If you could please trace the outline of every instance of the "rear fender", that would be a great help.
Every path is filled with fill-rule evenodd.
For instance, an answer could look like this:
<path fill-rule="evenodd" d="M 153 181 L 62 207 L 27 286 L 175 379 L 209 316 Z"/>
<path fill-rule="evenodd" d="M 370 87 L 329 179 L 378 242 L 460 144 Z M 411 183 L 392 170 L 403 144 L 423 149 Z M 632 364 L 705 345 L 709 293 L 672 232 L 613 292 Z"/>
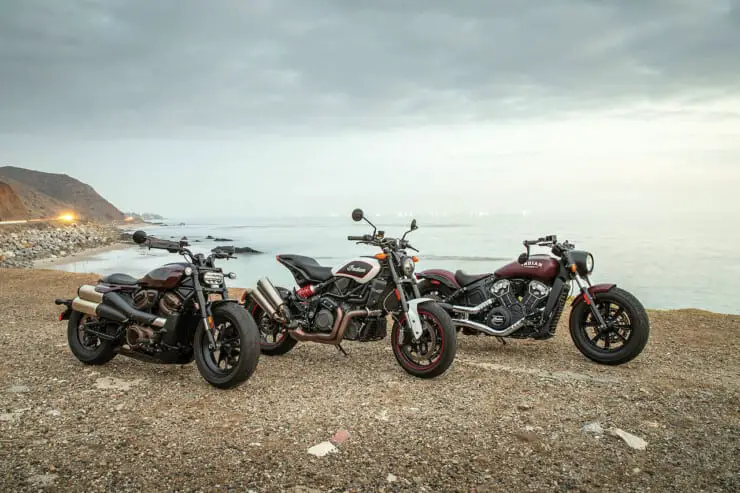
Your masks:
<path fill-rule="evenodd" d="M 420 272 L 415 275 L 418 280 L 428 280 L 433 285 L 443 285 L 454 291 L 460 288 L 459 284 L 457 282 L 453 273 L 449 271 L 441 269 L 433 269 Z"/>
<path fill-rule="evenodd" d="M 617 284 L 604 283 L 602 284 L 596 284 L 588 288 L 589 295 L 593 298 L 595 295 L 608 292 L 614 288 Z M 571 305 L 573 309 L 574 308 L 585 301 L 585 298 L 581 292 L 574 299 Z"/>

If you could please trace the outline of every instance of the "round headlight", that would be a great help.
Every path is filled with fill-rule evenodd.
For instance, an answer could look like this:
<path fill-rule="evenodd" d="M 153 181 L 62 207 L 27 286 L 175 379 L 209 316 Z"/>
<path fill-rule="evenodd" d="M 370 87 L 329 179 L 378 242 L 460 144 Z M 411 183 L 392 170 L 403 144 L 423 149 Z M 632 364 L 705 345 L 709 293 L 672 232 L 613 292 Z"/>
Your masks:
<path fill-rule="evenodd" d="M 407 257 L 402 260 L 401 266 L 403 271 L 406 276 L 410 276 L 414 272 L 415 266 L 413 259 Z"/>
<path fill-rule="evenodd" d="M 589 274 L 593 271 L 594 267 L 594 258 L 592 254 L 588 254 L 586 261 L 586 267 L 587 271 Z"/>

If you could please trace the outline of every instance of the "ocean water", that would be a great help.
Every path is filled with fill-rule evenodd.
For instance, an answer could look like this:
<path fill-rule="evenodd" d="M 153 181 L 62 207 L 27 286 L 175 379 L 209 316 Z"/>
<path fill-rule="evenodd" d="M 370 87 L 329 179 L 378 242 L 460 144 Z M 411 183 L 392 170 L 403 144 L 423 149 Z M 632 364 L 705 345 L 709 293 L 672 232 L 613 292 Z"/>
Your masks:
<path fill-rule="evenodd" d="M 721 313 L 740 314 L 740 261 L 736 252 L 740 243 L 740 231 L 735 217 L 712 214 L 684 214 L 654 213 L 629 217 L 618 215 L 590 215 L 586 212 L 577 216 L 528 214 L 473 216 L 444 216 L 416 215 L 419 229 L 409 235 L 412 245 L 420 250 L 417 270 L 439 268 L 477 273 L 489 272 L 514 259 L 524 251 L 521 241 L 555 233 L 559 240 L 568 240 L 578 248 L 592 252 L 595 258 L 594 283 L 612 282 L 633 293 L 650 309 L 699 308 Z M 346 236 L 372 232 L 366 223 L 354 223 L 348 215 L 343 217 L 205 219 L 167 218 L 165 226 L 147 225 L 144 229 L 151 235 L 166 239 L 188 237 L 194 252 L 206 252 L 218 245 L 249 246 L 265 253 L 257 255 L 238 255 L 238 259 L 218 263 L 227 272 L 235 272 L 238 277 L 228 285 L 236 287 L 254 286 L 258 278 L 267 275 L 275 284 L 291 287 L 294 283 L 291 274 L 275 260 L 275 255 L 291 253 L 315 257 L 323 265 L 332 266 L 351 257 L 376 253 L 377 249 L 347 241 Z M 131 248 L 101 253 L 89 258 L 60 265 L 54 268 L 68 271 L 101 273 L 125 272 L 138 277 L 166 262 L 179 261 L 179 256 L 162 251 Z M 400 237 L 408 228 L 411 217 L 388 216 L 368 217 L 389 236 Z M 208 235 L 233 239 L 231 243 L 217 243 L 204 239 Z"/>

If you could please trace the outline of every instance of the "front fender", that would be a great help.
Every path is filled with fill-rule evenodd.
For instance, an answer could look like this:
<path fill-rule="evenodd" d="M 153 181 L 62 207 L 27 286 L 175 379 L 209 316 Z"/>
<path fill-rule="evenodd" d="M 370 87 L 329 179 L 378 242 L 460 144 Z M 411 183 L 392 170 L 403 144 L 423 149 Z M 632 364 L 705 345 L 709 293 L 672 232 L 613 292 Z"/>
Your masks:
<path fill-rule="evenodd" d="M 596 284 L 588 288 L 589 295 L 593 298 L 596 294 L 608 292 L 614 288 L 617 284 L 606 283 L 601 284 Z M 575 297 L 571 305 L 573 309 L 574 308 L 586 300 L 581 292 L 579 295 Z"/>
<path fill-rule="evenodd" d="M 421 321 L 418 312 L 418 305 L 427 302 L 434 302 L 435 300 L 428 298 L 418 298 L 407 301 L 408 309 L 408 318 L 411 329 L 415 339 L 418 340 L 422 336 L 423 332 Z"/>

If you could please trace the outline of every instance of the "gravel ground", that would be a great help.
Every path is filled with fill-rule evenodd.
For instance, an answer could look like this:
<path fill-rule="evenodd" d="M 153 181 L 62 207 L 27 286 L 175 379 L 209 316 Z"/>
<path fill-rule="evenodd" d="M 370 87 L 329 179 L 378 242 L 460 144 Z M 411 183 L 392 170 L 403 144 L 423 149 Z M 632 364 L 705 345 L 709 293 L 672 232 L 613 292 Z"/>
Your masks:
<path fill-rule="evenodd" d="M 740 317 L 688 310 L 651 313 L 653 335 L 644 353 L 629 365 L 613 368 L 599 366 L 584 359 L 571 343 L 564 324 L 554 339 L 546 342 L 510 341 L 505 347 L 492 338 L 460 336 L 457 361 L 446 375 L 429 382 L 408 377 L 395 362 L 387 341 L 366 344 L 346 343 L 350 358 L 327 346 L 300 344 L 284 358 L 262 357 L 255 375 L 243 386 L 230 392 L 213 389 L 202 380 L 194 366 L 157 366 L 119 357 L 103 367 L 85 367 L 73 358 L 66 344 L 66 324 L 56 321 L 55 296 L 71 296 L 80 283 L 94 281 L 97 277 L 51 271 L 0 269 L 0 491 L 583 491 L 740 491 L 740 365 L 738 360 Z M 339 452 L 319 458 L 306 452 L 344 429 L 350 437 L 336 446 Z M 646 450 L 636 450 L 610 432 L 617 427 L 647 441 Z"/>

